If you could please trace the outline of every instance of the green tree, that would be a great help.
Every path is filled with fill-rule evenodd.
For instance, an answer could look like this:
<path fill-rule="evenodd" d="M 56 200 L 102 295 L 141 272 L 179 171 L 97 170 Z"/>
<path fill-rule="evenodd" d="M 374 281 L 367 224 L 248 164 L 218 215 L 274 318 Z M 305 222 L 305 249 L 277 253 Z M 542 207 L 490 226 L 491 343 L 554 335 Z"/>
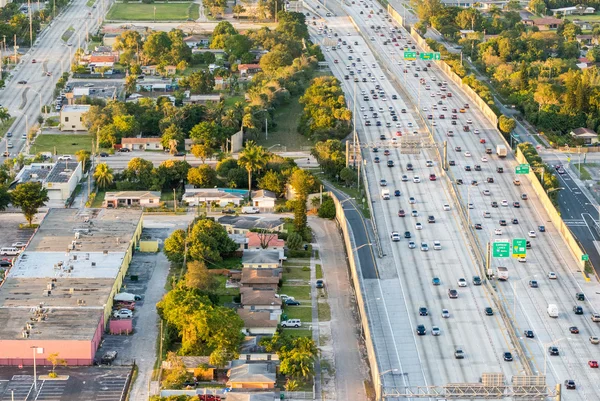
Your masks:
<path fill-rule="evenodd" d="M 237 59 L 241 58 L 245 54 L 247 54 L 252 47 L 252 43 L 248 36 L 238 34 L 229 36 L 225 41 L 224 45 L 224 49 L 229 55 L 233 55 Z"/>
<path fill-rule="evenodd" d="M 154 173 L 155 180 L 154 185 L 156 188 L 173 190 L 183 185 L 187 177 L 188 172 L 191 167 L 187 161 L 179 160 L 166 160 L 160 164 Z"/>
<path fill-rule="evenodd" d="M 105 163 L 101 163 L 96 166 L 93 176 L 99 188 L 105 189 L 113 183 L 114 176 L 111 168 Z"/>
<path fill-rule="evenodd" d="M 313 192 L 317 189 L 317 182 L 313 174 L 306 170 L 296 169 L 292 174 L 290 178 L 289 183 L 295 191 L 297 197 L 306 200 L 309 194 Z"/>
<path fill-rule="evenodd" d="M 298 250 L 302 246 L 303 240 L 302 236 L 295 232 L 293 232 L 288 235 L 287 244 L 288 248 L 294 250 Z"/>
<path fill-rule="evenodd" d="M 238 161 L 238 164 L 246 170 L 248 174 L 248 190 L 251 191 L 252 183 L 252 174 L 254 171 L 263 169 L 266 165 L 270 157 L 269 153 L 261 146 L 256 145 L 255 141 L 248 141 L 240 154 Z"/>
<path fill-rule="evenodd" d="M 345 167 L 340 171 L 339 176 L 339 178 L 345 182 L 346 186 L 349 186 L 353 184 L 357 181 L 357 172 L 351 168 Z"/>
<path fill-rule="evenodd" d="M 291 201 L 294 215 L 294 220 L 293 220 L 295 231 L 302 235 L 302 237 L 306 239 L 308 237 L 307 228 L 307 215 L 306 198 L 299 197 Z"/>
<path fill-rule="evenodd" d="M 125 78 L 125 89 L 128 94 L 130 94 L 134 93 L 137 89 L 137 79 L 136 75 L 130 75 Z"/>
<path fill-rule="evenodd" d="M 187 270 L 185 274 L 185 283 L 187 287 L 193 288 L 197 288 L 201 290 L 208 291 L 215 291 L 219 284 L 214 275 L 210 273 L 203 261 L 193 261 L 188 263 L 187 264 Z"/>
<path fill-rule="evenodd" d="M 27 183 L 18 184 L 14 190 L 10 193 L 11 197 L 11 203 L 16 207 L 21 208 L 22 212 L 31 227 L 33 219 L 38 212 L 39 208 L 45 206 L 45 203 L 49 200 L 47 190 L 40 182 L 25 182 Z"/>
<path fill-rule="evenodd" d="M 293 378 L 305 380 L 314 375 L 314 364 L 319 352 L 314 341 L 307 337 L 298 337 L 292 341 L 292 346 L 285 345 L 279 349 L 277 353 L 280 360 L 280 372 Z"/>
<path fill-rule="evenodd" d="M 242 12 L 243 14 L 246 10 L 242 5 L 238 4 L 231 8 L 235 18 L 239 19 Z"/>
<path fill-rule="evenodd" d="M 90 160 L 91 155 L 91 151 L 81 149 L 83 150 L 78 150 L 75 154 L 77 161 L 81 163 L 82 164 L 82 168 L 85 170 L 87 162 Z"/>
<path fill-rule="evenodd" d="M 194 93 L 206 94 L 212 92 L 214 88 L 215 84 L 214 76 L 208 71 L 201 70 L 194 72 L 188 77 L 181 80 L 181 86 L 184 88 L 188 88 Z"/>
<path fill-rule="evenodd" d="M 530 0 L 528 4 L 528 7 L 531 12 L 540 16 L 544 16 L 546 13 L 546 3 L 542 0 Z"/>
<path fill-rule="evenodd" d="M 59 357 L 59 353 L 51 353 L 47 358 L 47 360 L 51 363 L 52 367 L 52 369 L 49 375 L 52 379 L 53 378 L 59 377 L 58 376 L 55 371 L 56 367 L 60 365 L 61 366 L 67 366 L 67 362 L 66 360 Z"/>
<path fill-rule="evenodd" d="M 211 188 L 217 185 L 218 181 L 216 172 L 211 166 L 207 165 L 202 165 L 195 168 L 191 168 L 188 172 L 187 178 L 188 182 L 196 187 L 203 188 Z"/>
<path fill-rule="evenodd" d="M 508 134 L 514 130 L 516 126 L 516 123 L 514 119 L 506 116 L 505 115 L 501 115 L 499 119 L 499 130 L 505 134 Z"/>
<path fill-rule="evenodd" d="M 206 143 L 201 143 L 197 144 L 194 144 L 191 148 L 191 152 L 195 157 L 200 158 L 203 164 L 204 164 L 206 159 L 209 159 L 215 154 L 215 150 L 210 144 Z"/>
<path fill-rule="evenodd" d="M 2 184 L 0 184 L 0 211 L 2 211 L 6 209 L 10 203 L 11 198 L 6 185 Z"/>
<path fill-rule="evenodd" d="M 241 331 L 244 325 L 242 320 L 233 309 L 214 305 L 207 296 L 198 289 L 180 286 L 168 292 L 165 296 L 157 305 L 158 312 L 166 321 L 176 329 L 181 337 L 181 343 L 180 354 L 187 355 L 210 354 L 210 362 L 222 367 L 226 361 L 237 358 L 239 347 L 243 338 Z"/>
<path fill-rule="evenodd" d="M 170 236 L 165 240 L 163 250 L 168 260 L 173 263 L 179 264 L 179 265 L 183 263 L 185 250 L 186 232 L 183 230 L 179 229 L 172 232 Z"/>
<path fill-rule="evenodd" d="M 336 215 L 336 211 L 334 202 L 332 198 L 328 196 L 324 196 L 322 205 L 319 207 L 318 212 L 318 216 L 322 218 L 330 219 L 334 219 Z"/>
<path fill-rule="evenodd" d="M 274 192 L 277 196 L 281 196 L 285 191 L 286 178 L 280 172 L 269 170 L 258 180 L 258 188 Z"/>
<path fill-rule="evenodd" d="M 218 262 L 222 261 L 224 255 L 231 253 L 237 249 L 237 245 L 234 241 L 230 239 L 224 227 L 213 220 L 207 219 L 200 219 L 194 224 L 189 237 L 188 248 L 190 260 L 201 260 L 211 262 Z"/>
<path fill-rule="evenodd" d="M 181 129 L 181 128 L 174 124 L 172 124 L 165 129 L 161 137 L 161 144 L 163 148 L 168 149 L 172 140 L 175 140 L 177 145 L 175 150 L 183 149 L 185 144 L 185 135 Z"/>
<path fill-rule="evenodd" d="M 190 375 L 187 370 L 182 358 L 175 353 L 176 352 L 168 351 L 166 361 L 168 365 L 168 369 L 164 369 L 161 383 L 164 388 L 174 389 L 178 389 L 182 388 L 184 384 L 188 379 Z"/>
<path fill-rule="evenodd" d="M 262 56 L 259 63 L 263 71 L 269 73 L 273 72 L 281 67 L 287 66 L 292 64 L 293 58 L 291 54 L 287 51 L 283 49 L 274 49 Z"/>
<path fill-rule="evenodd" d="M 153 164 L 151 161 L 138 157 L 134 157 L 128 162 L 127 167 L 123 172 L 123 178 L 131 182 L 138 184 L 140 189 L 149 189 L 151 185 L 152 181 L 152 176 L 154 168 Z"/>

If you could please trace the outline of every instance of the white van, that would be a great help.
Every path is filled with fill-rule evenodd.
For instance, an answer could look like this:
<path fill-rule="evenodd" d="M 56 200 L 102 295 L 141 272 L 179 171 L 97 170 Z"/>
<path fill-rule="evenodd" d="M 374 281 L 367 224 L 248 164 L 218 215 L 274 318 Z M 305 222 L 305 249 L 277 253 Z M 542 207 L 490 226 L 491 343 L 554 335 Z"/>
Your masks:
<path fill-rule="evenodd" d="M 260 209 L 258 207 L 250 206 L 244 206 L 241 211 L 242 211 L 243 214 L 256 214 L 260 213 Z"/>
<path fill-rule="evenodd" d="M 559 314 L 557 305 L 553 304 L 549 304 L 548 307 L 547 311 L 549 316 L 553 318 L 557 318 Z"/>
<path fill-rule="evenodd" d="M 389 200 L 390 198 L 390 193 L 389 189 L 382 189 L 381 194 L 382 199 L 385 200 Z"/>
<path fill-rule="evenodd" d="M 21 250 L 15 247 L 4 247 L 0 249 L 0 256 L 15 256 L 19 255 L 20 251 Z"/>
<path fill-rule="evenodd" d="M 286 321 L 282 321 L 281 324 L 282 327 L 293 327 L 297 328 L 301 326 L 302 324 L 301 320 L 299 319 L 290 319 Z"/>

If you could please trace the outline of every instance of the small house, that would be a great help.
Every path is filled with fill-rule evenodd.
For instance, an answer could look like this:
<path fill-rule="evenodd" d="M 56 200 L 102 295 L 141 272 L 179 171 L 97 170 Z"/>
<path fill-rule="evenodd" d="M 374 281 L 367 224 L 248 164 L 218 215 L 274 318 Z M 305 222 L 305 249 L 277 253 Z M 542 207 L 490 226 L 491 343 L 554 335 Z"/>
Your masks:
<path fill-rule="evenodd" d="M 89 105 L 66 105 L 61 108 L 60 114 L 60 131 L 87 131 L 87 127 L 83 124 L 83 115 L 88 112 L 91 106 Z"/>
<path fill-rule="evenodd" d="M 230 204 L 237 206 L 244 200 L 243 196 L 236 193 L 227 192 L 219 189 L 209 188 L 186 188 L 186 191 L 181 199 L 190 206 L 196 207 L 201 204 L 211 203 L 217 203 L 219 206 L 224 207 Z"/>
<path fill-rule="evenodd" d="M 120 207 L 160 207 L 160 191 L 119 191 L 117 192 L 106 192 L 103 203 L 103 207 L 115 208 Z"/>
<path fill-rule="evenodd" d="M 229 392 L 227 395 L 227 401 L 273 401 L 280 400 L 280 396 L 274 392 L 249 392 L 245 393 L 237 392 Z"/>
<path fill-rule="evenodd" d="M 240 283 L 241 287 L 248 287 L 256 289 L 270 289 L 277 290 L 280 281 L 282 277 L 282 273 L 281 269 L 258 269 L 246 268 L 242 270 Z"/>
<path fill-rule="evenodd" d="M 281 311 L 282 305 L 281 298 L 277 297 L 275 291 L 271 289 L 256 289 L 245 287 L 240 289 L 241 297 L 241 302 L 243 309 L 258 310 Z"/>
<path fill-rule="evenodd" d="M 243 320 L 244 324 L 242 331 L 243 331 L 245 335 L 274 335 L 277 330 L 279 315 L 272 316 L 272 313 L 268 311 L 257 311 L 246 309 L 237 309 L 238 316 Z"/>
<path fill-rule="evenodd" d="M 242 64 L 238 65 L 238 71 L 240 74 L 240 76 L 247 76 L 255 74 L 261 71 L 261 68 L 259 64 Z"/>
<path fill-rule="evenodd" d="M 163 150 L 162 141 L 163 140 L 159 137 L 135 138 L 121 138 L 121 144 L 123 148 L 127 148 L 131 150 Z"/>
<path fill-rule="evenodd" d="M 580 127 L 571 131 L 570 134 L 574 138 L 583 140 L 584 144 L 591 145 L 599 142 L 598 138 L 598 134 L 592 129 Z"/>
<path fill-rule="evenodd" d="M 229 387 L 233 389 L 270 389 L 275 387 L 276 377 L 276 363 L 272 362 L 248 363 L 245 361 L 234 360 L 232 363 L 232 367 L 228 372 L 228 376 L 229 378 L 226 384 Z"/>
<path fill-rule="evenodd" d="M 242 262 L 243 268 L 268 269 L 275 269 L 281 267 L 281 260 L 279 251 L 274 251 L 261 249 L 257 251 L 251 252 L 244 252 L 242 256 Z"/>
<path fill-rule="evenodd" d="M 210 38 L 208 36 L 198 35 L 189 35 L 183 39 L 184 43 L 189 47 L 193 49 L 196 48 L 207 48 L 210 42 Z"/>
<path fill-rule="evenodd" d="M 275 206 L 275 202 L 277 197 L 275 193 L 271 191 L 265 190 L 258 190 L 252 192 L 252 205 L 261 209 L 265 209 L 272 210 Z"/>
<path fill-rule="evenodd" d="M 525 25 L 538 27 L 540 31 L 549 30 L 556 30 L 563 20 L 555 18 L 549 17 L 533 19 L 524 19 L 523 22 Z"/>

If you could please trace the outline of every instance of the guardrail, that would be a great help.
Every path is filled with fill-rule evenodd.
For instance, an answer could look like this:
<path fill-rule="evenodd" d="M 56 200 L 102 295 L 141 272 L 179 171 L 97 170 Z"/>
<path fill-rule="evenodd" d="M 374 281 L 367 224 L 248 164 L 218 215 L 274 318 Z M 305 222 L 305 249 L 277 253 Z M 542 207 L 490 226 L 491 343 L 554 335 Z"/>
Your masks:
<path fill-rule="evenodd" d="M 333 199 L 336 210 L 336 219 L 342 234 L 352 281 L 352 286 L 354 290 L 357 304 L 360 315 L 360 320 L 370 368 L 371 377 L 375 390 L 377 400 L 381 400 L 381 378 L 378 365 L 373 341 L 370 329 L 367 311 L 367 307 L 363 297 L 363 285 L 360 273 L 361 272 L 360 263 L 357 256 L 355 256 L 357 251 L 352 230 L 346 218 L 342 204 L 333 192 L 329 192 L 329 196 Z"/>
<path fill-rule="evenodd" d="M 548 214 L 553 225 L 567 245 L 573 256 L 581 269 L 586 280 L 590 280 L 585 274 L 585 262 L 581 260 L 581 256 L 586 253 L 581 248 L 577 240 L 563 220 L 548 196 L 542 185 L 531 168 L 530 172 L 526 175 L 529 179 L 536 195 L 542 204 L 542 205 Z M 517 146 L 515 158 L 518 162 L 524 164 L 528 164 L 528 163 L 520 149 Z"/>

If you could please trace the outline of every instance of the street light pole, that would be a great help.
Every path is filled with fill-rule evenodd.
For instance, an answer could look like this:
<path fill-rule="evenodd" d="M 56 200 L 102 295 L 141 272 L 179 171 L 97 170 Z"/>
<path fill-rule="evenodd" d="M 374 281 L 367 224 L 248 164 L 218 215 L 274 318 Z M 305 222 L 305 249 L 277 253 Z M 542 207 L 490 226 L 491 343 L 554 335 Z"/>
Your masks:
<path fill-rule="evenodd" d="M 31 346 L 31 348 L 33 351 L 34 372 L 34 387 L 37 394 L 37 373 L 36 358 L 36 354 L 38 347 L 36 346 Z"/>

